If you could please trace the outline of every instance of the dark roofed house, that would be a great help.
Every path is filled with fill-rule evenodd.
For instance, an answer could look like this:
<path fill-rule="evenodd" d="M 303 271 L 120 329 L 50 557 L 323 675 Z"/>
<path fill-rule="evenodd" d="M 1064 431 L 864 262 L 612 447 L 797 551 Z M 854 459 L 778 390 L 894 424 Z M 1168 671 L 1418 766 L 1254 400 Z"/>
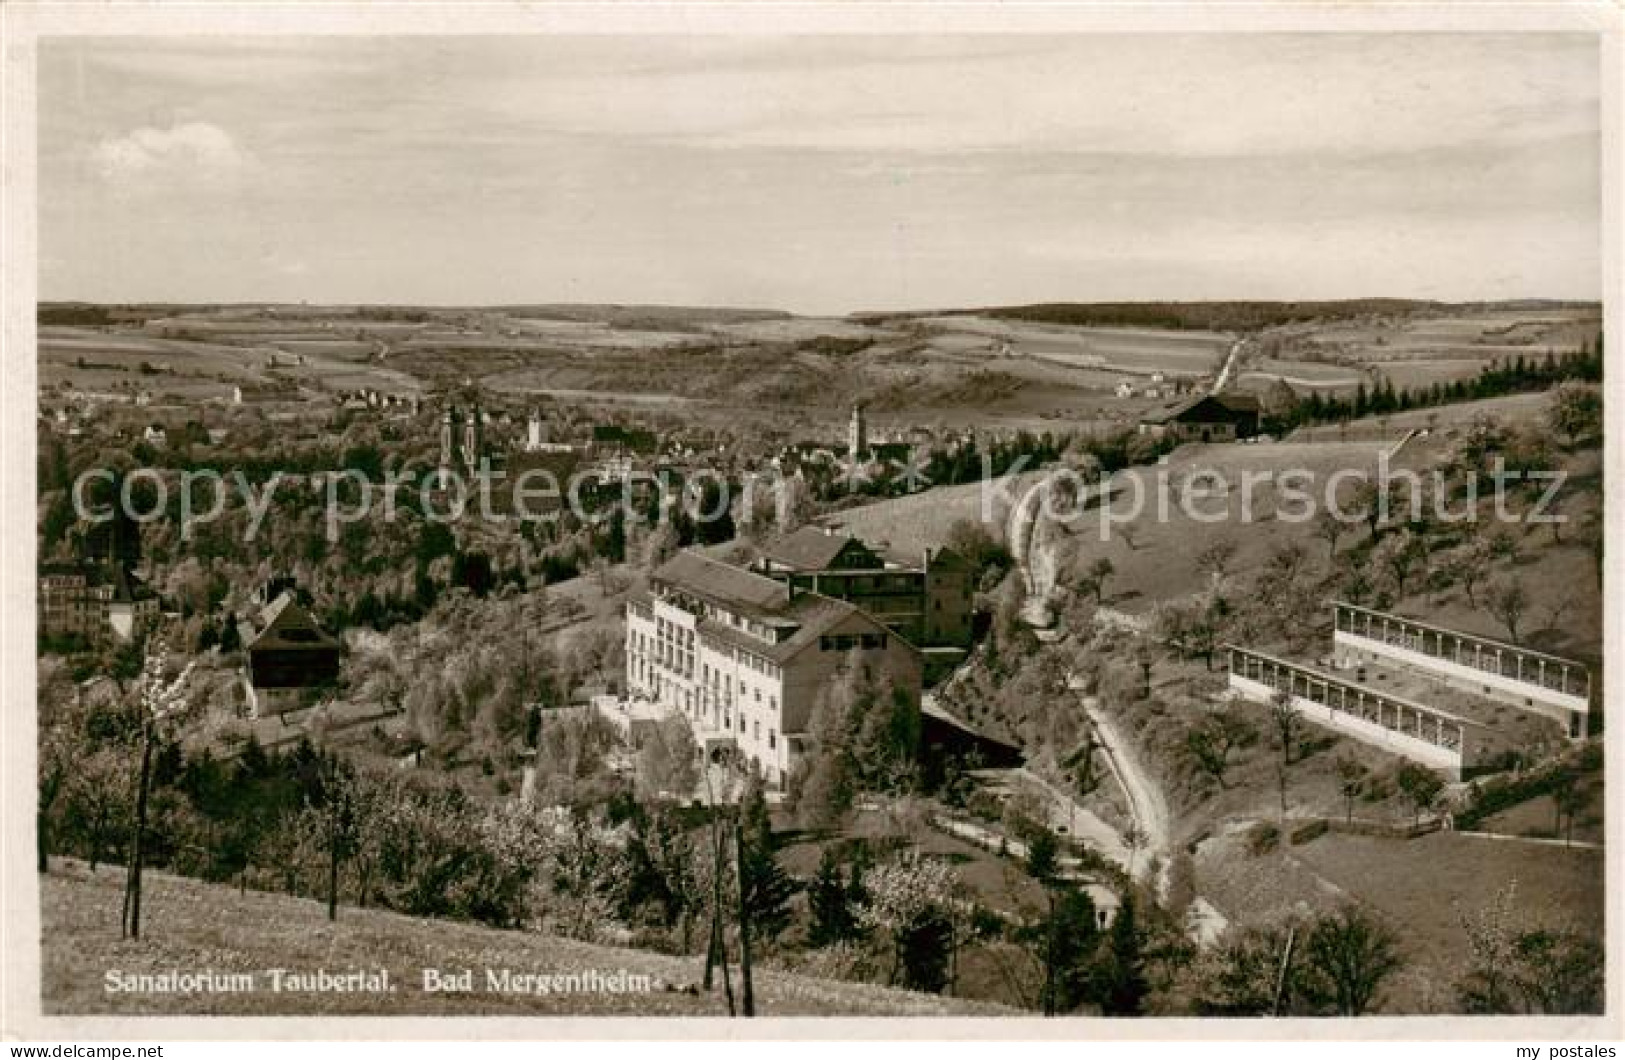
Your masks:
<path fill-rule="evenodd" d="M 1259 406 L 1255 396 L 1241 393 L 1220 393 L 1199 395 L 1150 410 L 1140 417 L 1139 433 L 1156 437 L 1169 437 L 1184 441 L 1231 441 L 1257 435 L 1259 424 Z"/>
<path fill-rule="evenodd" d="M 885 566 L 883 562 L 861 539 L 829 529 L 813 526 L 804 526 L 765 547 L 759 567 L 764 574 L 797 573 L 843 569 L 850 570 L 875 569 Z"/>
<path fill-rule="evenodd" d="M 339 675 L 340 647 L 338 641 L 323 630 L 291 590 L 285 590 L 250 620 L 246 642 L 249 661 L 248 676 L 250 700 L 257 715 L 284 713 L 301 705 L 307 692 L 332 684 Z"/>

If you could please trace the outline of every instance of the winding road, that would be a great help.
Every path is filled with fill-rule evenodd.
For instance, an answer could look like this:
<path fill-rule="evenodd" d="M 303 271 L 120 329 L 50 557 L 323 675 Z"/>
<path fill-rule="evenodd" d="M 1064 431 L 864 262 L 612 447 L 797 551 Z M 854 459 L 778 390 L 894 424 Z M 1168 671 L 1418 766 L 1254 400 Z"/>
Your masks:
<path fill-rule="evenodd" d="M 1237 339 L 1233 344 L 1211 390 L 1212 395 L 1220 393 L 1228 383 L 1241 349 L 1246 343 L 1247 339 Z"/>
<path fill-rule="evenodd" d="M 1148 864 L 1152 855 L 1163 856 L 1164 872 L 1158 883 L 1159 892 L 1165 890 L 1168 859 L 1173 847 L 1171 820 L 1163 794 L 1144 768 L 1134 748 L 1121 734 L 1112 718 L 1100 709 L 1094 696 L 1086 696 L 1083 700 L 1085 710 L 1095 729 L 1119 788 L 1123 791 L 1136 827 L 1144 837 Z"/>

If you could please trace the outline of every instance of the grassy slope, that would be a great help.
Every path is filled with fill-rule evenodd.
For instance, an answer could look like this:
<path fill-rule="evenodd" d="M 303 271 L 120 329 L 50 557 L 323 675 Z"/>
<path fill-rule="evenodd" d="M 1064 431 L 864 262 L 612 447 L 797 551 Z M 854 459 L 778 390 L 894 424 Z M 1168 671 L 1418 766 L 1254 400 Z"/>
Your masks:
<path fill-rule="evenodd" d="M 1202 892 L 1228 913 L 1244 912 L 1247 919 L 1265 920 L 1302 907 L 1329 909 L 1349 900 L 1373 910 L 1397 932 L 1409 964 L 1403 979 L 1410 983 L 1430 983 L 1443 991 L 1459 976 L 1468 938 L 1460 914 L 1479 912 L 1506 886 L 1516 882 L 1519 914 L 1527 926 L 1565 927 L 1596 936 L 1603 932 L 1603 852 L 1594 850 L 1486 840 L 1440 833 L 1411 841 L 1333 835 L 1257 857 L 1247 855 L 1241 837 L 1227 837 L 1210 842 L 1237 847 L 1226 856 L 1206 845 L 1197 866 Z M 1404 996 L 1393 990 L 1389 1011 L 1416 1011 L 1427 1007 L 1419 995 Z"/>
<path fill-rule="evenodd" d="M 839 512 L 822 521 L 847 531 L 900 560 L 918 563 L 924 548 L 941 548 L 953 525 L 962 520 L 983 524 L 994 535 L 1002 539 L 1010 505 L 1004 501 L 1020 498 L 1028 486 L 1042 477 L 1042 472 L 1024 472 L 1012 481 L 999 480 L 936 488 L 920 493 L 881 501 Z M 983 493 L 987 492 L 991 501 L 984 508 Z M 992 520 L 984 520 L 983 514 L 991 514 Z"/>
<path fill-rule="evenodd" d="M 124 874 L 106 867 L 92 877 L 81 863 L 60 863 L 42 883 L 43 1005 L 47 1013 L 295 1015 L 533 1015 L 726 1016 L 724 996 L 684 990 L 701 979 L 702 957 L 680 958 L 447 921 L 415 919 L 387 912 L 342 908 L 337 923 L 328 923 L 323 905 L 308 900 L 232 889 L 159 873 L 148 874 L 141 941 L 120 940 L 117 929 Z M 337 971 L 389 967 L 396 994 L 277 994 L 269 991 L 269 977 L 259 975 L 260 989 L 253 994 L 133 995 L 103 993 L 104 972 L 155 973 L 171 970 L 258 972 L 273 968 Z M 997 1006 L 759 970 L 754 977 L 759 1012 L 764 1015 L 819 1015 L 922 1016 L 1007 1014 Z M 422 968 L 473 969 L 478 982 L 487 968 L 551 974 L 624 971 L 654 978 L 654 992 L 644 994 L 580 993 L 572 995 L 424 994 L 419 987 Z"/>

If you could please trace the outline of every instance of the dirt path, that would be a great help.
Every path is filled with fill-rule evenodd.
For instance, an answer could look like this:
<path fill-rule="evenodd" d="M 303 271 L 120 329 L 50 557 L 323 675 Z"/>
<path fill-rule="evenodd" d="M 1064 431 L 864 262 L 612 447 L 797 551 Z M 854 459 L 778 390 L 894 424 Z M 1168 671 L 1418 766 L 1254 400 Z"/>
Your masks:
<path fill-rule="evenodd" d="M 1078 800 L 1030 770 L 1023 768 L 1012 771 L 1012 778 L 1037 790 L 1045 796 L 1049 811 L 1048 826 L 1053 830 L 1064 831 L 1097 851 L 1103 856 L 1128 870 L 1131 865 L 1142 871 L 1147 858 L 1140 852 L 1132 852 L 1119 833 Z"/>
<path fill-rule="evenodd" d="M 1044 555 L 1036 555 L 1044 499 L 1048 483 L 1047 477 L 1031 485 L 1012 508 L 1008 519 L 1006 538 L 1024 591 L 1025 601 L 1021 617 L 1031 625 L 1048 626 L 1053 620 L 1047 609 L 1046 602 L 1053 584 L 1054 573 L 1052 561 L 1046 563 Z"/>
<path fill-rule="evenodd" d="M 1246 342 L 1246 339 L 1237 339 L 1232 345 L 1228 353 L 1211 391 L 1214 395 L 1220 393 L 1229 382 L 1239 354 Z"/>
<path fill-rule="evenodd" d="M 1159 882 L 1159 890 L 1165 887 L 1167 859 L 1173 848 L 1171 818 L 1160 787 L 1145 769 L 1132 745 L 1117 728 L 1114 720 L 1098 708 L 1098 701 L 1093 697 L 1084 697 L 1083 702 L 1086 712 L 1095 728 L 1119 786 L 1129 803 L 1129 808 L 1139 830 L 1145 837 L 1146 863 L 1150 862 L 1152 855 L 1162 855 L 1164 862 L 1163 878 Z"/>

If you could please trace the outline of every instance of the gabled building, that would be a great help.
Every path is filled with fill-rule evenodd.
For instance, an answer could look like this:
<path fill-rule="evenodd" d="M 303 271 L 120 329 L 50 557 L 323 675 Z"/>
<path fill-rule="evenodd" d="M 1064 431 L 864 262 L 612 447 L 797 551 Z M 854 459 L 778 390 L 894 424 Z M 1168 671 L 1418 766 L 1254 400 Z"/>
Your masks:
<path fill-rule="evenodd" d="M 808 525 L 768 545 L 754 567 L 758 573 L 808 591 L 817 592 L 853 603 L 919 647 L 968 646 L 971 636 L 973 588 L 967 563 L 950 549 L 926 550 L 918 567 L 889 561 L 860 539 L 826 528 Z"/>
<path fill-rule="evenodd" d="M 1155 437 L 1171 437 L 1179 440 L 1208 442 L 1231 441 L 1256 435 L 1259 428 L 1259 405 L 1255 396 L 1248 394 L 1222 392 L 1192 397 L 1151 410 L 1141 416 L 1139 423 L 1139 434 Z"/>
<path fill-rule="evenodd" d="M 302 706 L 309 694 L 338 680 L 341 647 L 336 639 L 323 631 L 292 589 L 283 589 L 275 599 L 248 619 L 240 633 L 248 655 L 246 679 L 249 703 L 256 717 L 284 713 Z"/>
<path fill-rule="evenodd" d="M 852 604 L 717 561 L 697 552 L 684 551 L 652 573 L 648 590 L 628 600 L 626 611 L 626 675 L 629 694 L 687 718 L 703 751 L 729 746 L 771 786 L 782 788 L 804 748 L 816 703 L 848 665 L 863 665 L 885 674 L 918 710 L 922 666 L 920 653 L 911 643 Z"/>
<path fill-rule="evenodd" d="M 111 637 L 127 643 L 157 622 L 159 615 L 159 596 L 122 564 L 81 561 L 42 564 L 38 573 L 38 633 L 47 638 L 75 637 L 87 644 L 103 643 Z"/>

